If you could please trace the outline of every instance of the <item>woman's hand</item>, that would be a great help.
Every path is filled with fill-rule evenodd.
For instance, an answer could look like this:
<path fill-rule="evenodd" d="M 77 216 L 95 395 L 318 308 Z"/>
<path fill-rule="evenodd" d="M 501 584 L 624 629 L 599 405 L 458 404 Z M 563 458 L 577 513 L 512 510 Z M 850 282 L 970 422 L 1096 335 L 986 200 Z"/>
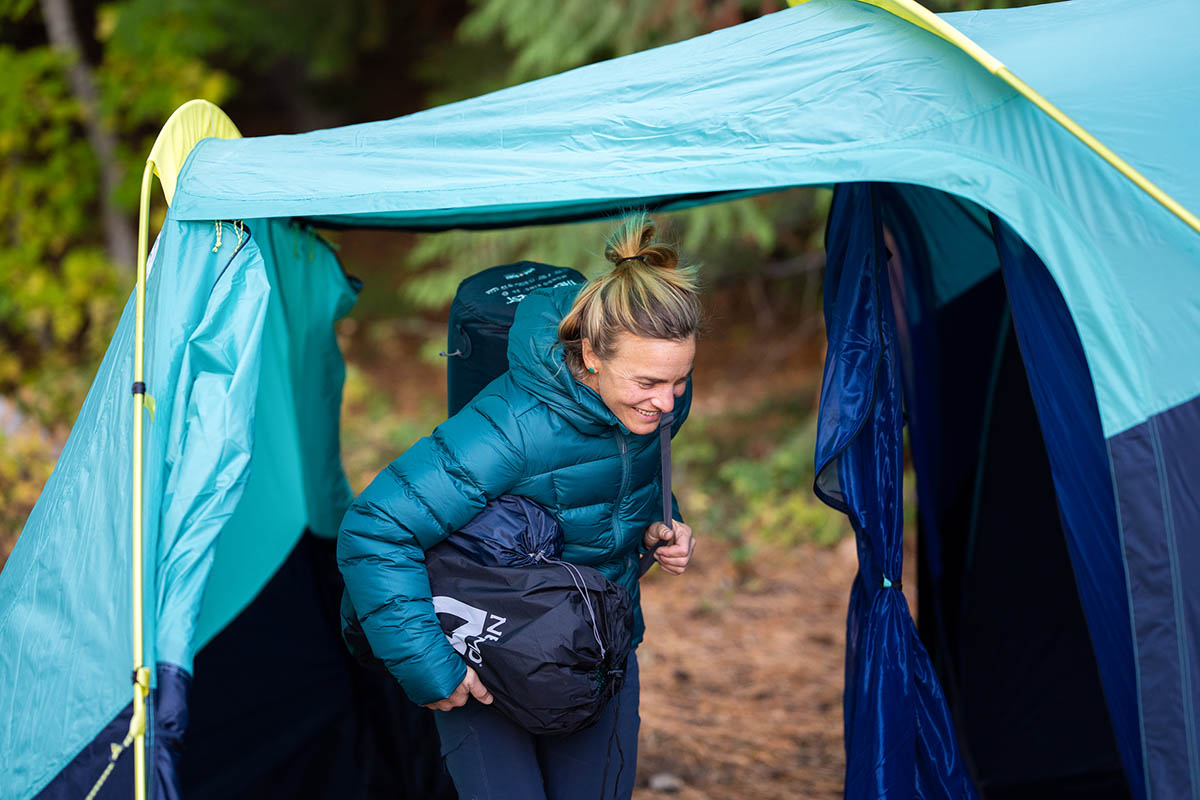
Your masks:
<path fill-rule="evenodd" d="M 449 697 L 432 703 L 424 704 L 425 708 L 440 711 L 448 711 L 466 704 L 469 698 L 473 697 L 483 704 L 490 704 L 494 701 L 491 693 L 484 687 L 477 674 L 471 667 L 467 666 L 467 672 L 465 678 Z"/>
<path fill-rule="evenodd" d="M 659 521 L 651 524 L 644 533 L 643 544 L 649 550 L 662 540 L 663 545 L 654 551 L 654 557 L 664 571 L 674 575 L 682 574 L 688 566 L 695 547 L 695 541 L 690 526 L 676 520 L 671 528 Z"/>

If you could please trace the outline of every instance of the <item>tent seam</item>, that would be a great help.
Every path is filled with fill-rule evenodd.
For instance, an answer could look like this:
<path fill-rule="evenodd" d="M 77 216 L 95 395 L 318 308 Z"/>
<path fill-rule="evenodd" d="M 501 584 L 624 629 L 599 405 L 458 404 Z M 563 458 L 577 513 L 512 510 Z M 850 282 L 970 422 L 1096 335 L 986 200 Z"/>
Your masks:
<path fill-rule="evenodd" d="M 1141 660 L 1133 596 L 1133 587 L 1127 554 L 1124 520 L 1121 510 L 1119 483 L 1117 479 L 1110 438 L 1105 438 L 1105 445 L 1109 460 L 1110 474 L 1114 496 L 1117 526 L 1122 564 L 1124 569 L 1127 590 L 1126 594 L 1133 652 L 1133 667 L 1135 687 L 1135 694 L 1141 749 L 1141 767 L 1143 779 L 1143 799 L 1150 800 L 1151 796 L 1148 762 L 1148 752 L 1145 727 L 1145 711 L 1143 701 Z"/>
<path fill-rule="evenodd" d="M 1183 613 L 1183 603 L 1178 556 L 1178 548 L 1168 481 L 1156 416 L 1149 421 L 1149 426 L 1160 490 L 1160 501 L 1163 517 L 1172 585 L 1173 609 L 1176 627 L 1176 637 L 1179 659 L 1181 701 L 1180 705 L 1184 710 L 1184 723 L 1187 745 L 1191 797 L 1195 799 L 1200 788 L 1200 778 L 1196 775 L 1200 768 L 1197 764 L 1196 736 L 1194 715 L 1187 712 L 1192 695 L 1190 671 L 1188 667 L 1188 632 Z"/>

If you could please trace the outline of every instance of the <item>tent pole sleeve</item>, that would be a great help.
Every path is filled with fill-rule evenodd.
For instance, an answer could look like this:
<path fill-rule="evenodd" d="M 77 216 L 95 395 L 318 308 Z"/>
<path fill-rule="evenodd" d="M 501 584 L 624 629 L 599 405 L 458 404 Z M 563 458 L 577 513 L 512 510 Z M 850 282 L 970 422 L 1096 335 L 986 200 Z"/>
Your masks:
<path fill-rule="evenodd" d="M 150 192 L 154 166 L 148 161 L 142 177 L 139 217 L 134 365 L 134 408 L 132 454 L 132 625 L 134 692 L 131 731 L 134 735 L 134 800 L 144 800 L 146 793 L 146 765 L 145 738 L 146 702 L 149 691 L 149 671 L 144 664 L 143 619 L 143 574 L 142 463 L 143 447 L 142 424 L 145 394 L 144 378 L 145 294 Z"/>

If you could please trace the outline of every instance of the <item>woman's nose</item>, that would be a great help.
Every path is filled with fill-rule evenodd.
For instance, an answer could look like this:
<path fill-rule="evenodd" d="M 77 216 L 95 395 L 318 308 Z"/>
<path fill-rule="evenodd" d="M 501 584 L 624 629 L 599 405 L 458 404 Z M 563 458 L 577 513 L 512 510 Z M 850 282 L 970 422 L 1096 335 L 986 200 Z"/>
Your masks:
<path fill-rule="evenodd" d="M 669 412 L 673 410 L 675 399 L 673 387 L 667 387 L 663 390 L 659 390 L 652 400 L 653 406 L 661 412 Z"/>

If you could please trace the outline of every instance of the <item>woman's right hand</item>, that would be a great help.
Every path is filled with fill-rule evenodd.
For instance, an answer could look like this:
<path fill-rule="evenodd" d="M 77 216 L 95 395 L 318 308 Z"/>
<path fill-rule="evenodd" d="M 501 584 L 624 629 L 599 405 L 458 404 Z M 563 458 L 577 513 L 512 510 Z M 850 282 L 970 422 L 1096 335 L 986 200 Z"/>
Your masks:
<path fill-rule="evenodd" d="M 467 666 L 467 672 L 465 678 L 449 697 L 432 703 L 424 704 L 425 708 L 440 711 L 448 711 L 464 705 L 471 696 L 484 704 L 489 704 L 493 703 L 493 697 L 482 683 L 477 674 L 471 667 Z"/>

